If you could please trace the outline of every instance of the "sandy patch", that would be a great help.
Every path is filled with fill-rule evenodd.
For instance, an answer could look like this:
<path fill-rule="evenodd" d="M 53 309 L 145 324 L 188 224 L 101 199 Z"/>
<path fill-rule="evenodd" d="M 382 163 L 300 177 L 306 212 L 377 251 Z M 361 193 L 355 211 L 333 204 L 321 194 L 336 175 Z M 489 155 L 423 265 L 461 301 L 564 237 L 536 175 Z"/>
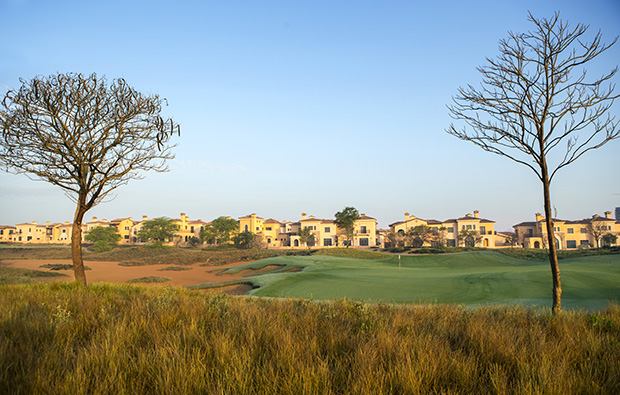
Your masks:
<path fill-rule="evenodd" d="M 254 268 L 250 268 L 242 270 L 239 274 L 242 274 L 243 277 L 254 276 L 252 275 L 267 273 L 284 267 L 286 265 L 266 265 L 266 266 L 256 269 Z"/>
<path fill-rule="evenodd" d="M 171 265 L 127 266 L 120 266 L 118 262 L 104 261 L 84 261 L 84 265 L 92 269 L 85 272 L 88 283 L 106 282 L 117 283 L 125 283 L 129 280 L 141 277 L 154 276 L 164 276 L 173 279 L 162 285 L 177 286 L 187 286 L 196 285 L 208 282 L 222 282 L 247 277 L 247 270 L 234 274 L 216 274 L 228 268 L 248 263 L 244 262 L 211 267 L 200 266 L 197 264 L 185 266 L 190 270 L 176 271 L 162 271 L 158 270 Z M 34 259 L 30 260 L 2 260 L 5 266 L 45 271 L 52 271 L 39 266 L 46 264 L 72 264 L 71 260 Z M 54 281 L 74 281 L 73 269 L 69 270 L 57 270 L 53 272 L 67 274 L 67 277 L 42 278 L 45 282 Z M 252 274 L 263 273 L 261 270 L 253 270 Z M 272 267 L 266 271 L 274 270 L 274 265 L 268 265 Z"/>

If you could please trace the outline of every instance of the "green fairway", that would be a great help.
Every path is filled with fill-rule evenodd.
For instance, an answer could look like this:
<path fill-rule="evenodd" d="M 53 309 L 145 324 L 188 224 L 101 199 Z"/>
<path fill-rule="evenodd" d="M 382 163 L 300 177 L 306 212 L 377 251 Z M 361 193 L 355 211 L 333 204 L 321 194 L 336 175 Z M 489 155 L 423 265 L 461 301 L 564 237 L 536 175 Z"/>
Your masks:
<path fill-rule="evenodd" d="M 369 260 L 328 256 L 281 256 L 254 262 L 231 270 L 238 271 L 250 267 L 256 268 L 268 265 L 284 265 L 276 272 L 254 276 L 248 279 L 259 288 L 252 291 L 252 295 L 276 297 L 300 297 L 318 299 L 346 298 L 359 300 L 388 302 L 449 303 L 472 305 L 495 303 L 533 305 L 544 307 L 551 307 L 551 275 L 548 263 L 521 260 L 495 252 L 487 251 L 471 253 L 412 256 L 402 256 L 400 269 L 397 255 L 382 260 Z M 560 262 L 563 290 L 562 300 L 564 308 L 581 308 L 592 310 L 604 309 L 609 302 L 620 300 L 620 254 L 566 259 Z M 294 267 L 304 267 L 302 272 L 286 272 Z"/>

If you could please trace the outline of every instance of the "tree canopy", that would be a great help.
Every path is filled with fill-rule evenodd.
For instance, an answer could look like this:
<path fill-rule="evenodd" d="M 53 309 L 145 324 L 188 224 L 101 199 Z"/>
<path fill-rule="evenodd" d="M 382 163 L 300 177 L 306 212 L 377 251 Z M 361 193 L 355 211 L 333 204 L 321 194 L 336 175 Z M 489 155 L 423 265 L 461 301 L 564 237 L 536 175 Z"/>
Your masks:
<path fill-rule="evenodd" d="M 312 232 L 312 230 L 308 227 L 304 227 L 299 230 L 298 234 L 300 243 L 302 244 L 306 244 L 308 248 L 309 248 L 315 244 L 315 236 Z"/>
<path fill-rule="evenodd" d="M 212 221 L 209 225 L 205 226 L 200 233 L 200 237 L 202 241 L 208 244 L 216 244 L 218 245 L 227 243 L 238 233 L 239 227 L 238 221 L 229 217 L 221 216 Z"/>
<path fill-rule="evenodd" d="M 121 236 L 114 227 L 102 226 L 97 226 L 89 231 L 85 236 L 85 240 L 89 241 L 94 243 L 93 250 L 100 252 L 107 251 L 115 247 L 121 239 Z"/>
<path fill-rule="evenodd" d="M 81 252 L 81 227 L 84 214 L 94 206 L 101 202 L 120 186 L 132 179 L 142 178 L 145 171 L 167 171 L 166 160 L 173 158 L 168 140 L 180 129 L 171 119 L 164 119 L 160 116 L 163 100 L 158 95 L 145 95 L 130 87 L 124 79 L 117 79 L 109 83 L 104 77 L 100 78 L 94 73 L 88 76 L 74 73 L 58 74 L 47 77 L 36 77 L 29 81 L 21 79 L 21 88 L 7 92 L 0 106 L 0 162 L 8 172 L 25 174 L 32 178 L 46 181 L 61 188 L 76 204 L 72 233 L 72 251 L 75 279 L 85 285 L 86 281 Z"/>
<path fill-rule="evenodd" d="M 446 132 L 460 139 L 472 142 L 484 150 L 510 159 L 531 169 L 542 183 L 546 227 L 550 240 L 555 239 L 551 211 L 550 183 L 557 172 L 575 161 L 587 152 L 601 147 L 610 141 L 619 137 L 618 121 L 610 110 L 616 98 L 611 80 L 617 74 L 617 67 L 599 77 L 591 78 L 584 67 L 615 44 L 617 38 L 608 45 L 603 43 L 600 31 L 590 40 L 585 36 L 589 26 L 578 24 L 574 27 L 561 20 L 557 13 L 549 19 L 538 19 L 530 14 L 529 19 L 533 24 L 533 30 L 526 33 L 509 33 L 509 37 L 500 41 L 498 58 L 488 60 L 478 71 L 483 75 L 480 89 L 470 85 L 460 89 L 449 110 L 454 120 L 464 126 L 451 125 Z M 553 312 L 561 311 L 561 281 L 555 243 L 549 243 L 549 257 L 553 282 Z"/>
<path fill-rule="evenodd" d="M 347 238 L 347 248 L 350 244 L 353 239 L 355 226 L 355 222 L 361 218 L 359 213 L 357 209 L 353 207 L 345 207 L 343 210 L 336 213 L 334 222 L 338 228 L 344 230 Z"/>
<path fill-rule="evenodd" d="M 179 227 L 173 220 L 167 217 L 159 217 L 143 222 L 137 234 L 139 238 L 145 241 L 152 242 L 156 245 L 160 246 L 164 243 L 170 241 L 174 238 L 175 234 Z"/>

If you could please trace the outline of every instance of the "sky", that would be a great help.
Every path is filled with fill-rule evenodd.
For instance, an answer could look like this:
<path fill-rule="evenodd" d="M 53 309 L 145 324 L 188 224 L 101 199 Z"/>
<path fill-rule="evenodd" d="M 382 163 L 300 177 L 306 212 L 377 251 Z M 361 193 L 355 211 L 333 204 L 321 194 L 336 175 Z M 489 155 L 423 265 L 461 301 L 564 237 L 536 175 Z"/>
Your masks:
<path fill-rule="evenodd" d="M 556 10 L 568 23 L 590 25 L 590 37 L 600 29 L 605 43 L 620 35 L 620 2 L 616 0 L 566 1 L 376 1 L 356 0 L 270 1 L 88 1 L 0 0 L 0 29 L 4 38 L 0 55 L 0 96 L 21 85 L 19 80 L 68 72 L 104 75 L 109 79 L 122 78 L 141 92 L 166 98 L 168 105 L 161 114 L 182 125 L 168 173 L 151 173 L 118 189 L 114 198 L 93 208 L 86 216 L 101 219 L 186 216 L 207 221 L 226 214 L 236 218 L 253 213 L 264 218 L 298 221 L 303 211 L 318 218 L 331 218 L 347 205 L 377 219 L 380 228 L 404 219 L 405 211 L 424 219 L 446 220 L 479 210 L 481 217 L 496 221 L 496 230 L 511 230 L 512 225 L 534 219 L 534 213 L 543 211 L 542 184 L 531 170 L 445 133 L 452 122 L 447 108 L 459 87 L 482 82 L 477 67 L 498 55 L 498 42 L 512 32 L 529 32 L 528 11 L 538 18 L 550 18 Z M 620 140 L 615 140 L 561 170 L 552 181 L 551 196 L 558 219 L 582 219 L 620 207 Z M 58 187 L 20 175 L 0 172 L 0 225 L 72 221 L 75 205 Z M 620 64 L 620 42 L 588 68 L 597 76 Z M 620 103 L 615 104 L 611 114 L 619 117 Z"/>

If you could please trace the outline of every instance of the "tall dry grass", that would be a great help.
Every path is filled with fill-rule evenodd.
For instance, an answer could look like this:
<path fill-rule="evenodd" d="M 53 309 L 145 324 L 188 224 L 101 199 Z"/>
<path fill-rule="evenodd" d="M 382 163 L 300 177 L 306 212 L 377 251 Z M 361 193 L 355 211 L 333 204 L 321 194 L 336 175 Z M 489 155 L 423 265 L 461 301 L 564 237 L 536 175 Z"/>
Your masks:
<path fill-rule="evenodd" d="M 345 301 L 323 302 L 288 299 L 263 299 L 209 294 L 177 288 L 152 288 L 136 286 L 94 285 L 82 290 L 69 283 L 0 286 L 0 393 L 122 393 L 301 394 L 533 393 L 620 393 L 620 308 L 616 305 L 597 315 L 576 312 L 557 315 L 517 307 L 468 309 L 455 306 L 396 306 Z"/>

